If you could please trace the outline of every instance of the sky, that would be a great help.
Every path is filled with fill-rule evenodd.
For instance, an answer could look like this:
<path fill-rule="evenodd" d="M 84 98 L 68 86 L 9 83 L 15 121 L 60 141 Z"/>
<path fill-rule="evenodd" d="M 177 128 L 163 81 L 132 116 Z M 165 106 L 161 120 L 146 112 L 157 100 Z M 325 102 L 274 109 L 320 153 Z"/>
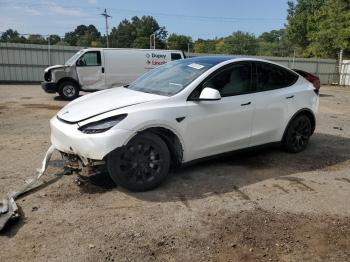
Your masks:
<path fill-rule="evenodd" d="M 106 7 L 108 12 L 112 17 L 109 21 L 110 28 L 118 25 L 120 21 L 126 18 L 129 19 L 134 16 L 151 15 L 155 17 L 160 25 L 165 27 L 169 33 L 185 34 L 191 36 L 194 40 L 199 38 L 208 39 L 226 36 L 239 30 L 259 35 L 263 32 L 283 28 L 286 21 L 287 11 L 287 0 L 195 0 L 175 0 L 171 1 L 161 0 L 120 0 L 116 1 L 96 0 L 39 0 L 35 1 L 25 0 L 0 0 L 0 33 L 10 28 L 17 30 L 20 33 L 32 34 L 37 33 L 45 35 L 56 34 L 62 36 L 69 31 L 73 31 L 79 24 L 94 24 L 104 35 L 105 29 L 104 19 L 100 14 Z"/>

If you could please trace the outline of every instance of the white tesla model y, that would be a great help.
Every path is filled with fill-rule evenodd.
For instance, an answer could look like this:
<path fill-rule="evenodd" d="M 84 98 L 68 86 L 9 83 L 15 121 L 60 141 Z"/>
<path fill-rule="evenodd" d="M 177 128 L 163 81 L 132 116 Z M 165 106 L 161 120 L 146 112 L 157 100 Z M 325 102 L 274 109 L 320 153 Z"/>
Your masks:
<path fill-rule="evenodd" d="M 147 73 L 128 86 L 113 88 L 84 96 L 68 104 L 51 121 L 51 141 L 55 148 L 60 151 L 70 167 L 76 167 L 78 162 L 83 166 L 106 166 L 112 179 L 118 184 L 130 190 L 137 191 L 149 190 L 159 185 L 167 176 L 171 165 L 181 164 L 197 159 L 245 148 L 277 142 L 281 143 L 287 151 L 295 153 L 304 150 L 315 128 L 315 116 L 319 103 L 318 91 L 319 85 L 313 84 L 303 76 L 283 66 L 267 61 L 257 59 L 216 56 L 218 57 L 199 57 L 175 61 L 159 67 Z"/>

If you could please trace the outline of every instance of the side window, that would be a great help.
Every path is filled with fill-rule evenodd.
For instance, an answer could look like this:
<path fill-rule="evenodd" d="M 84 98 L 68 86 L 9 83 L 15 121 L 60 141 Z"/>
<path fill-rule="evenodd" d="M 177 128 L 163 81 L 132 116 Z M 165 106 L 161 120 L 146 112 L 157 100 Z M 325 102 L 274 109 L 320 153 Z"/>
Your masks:
<path fill-rule="evenodd" d="M 101 64 L 101 55 L 99 51 L 91 51 L 83 54 L 77 61 L 76 65 L 79 66 L 100 66 Z"/>
<path fill-rule="evenodd" d="M 222 97 L 232 96 L 237 95 L 249 93 L 253 91 L 252 88 L 251 78 L 252 72 L 250 63 L 237 63 L 222 71 L 215 75 L 204 83 L 202 87 L 210 87 L 218 90 Z"/>
<path fill-rule="evenodd" d="M 171 61 L 182 59 L 182 57 L 180 53 L 171 53 Z"/>
<path fill-rule="evenodd" d="M 281 67 L 272 64 L 259 62 L 260 63 L 256 63 L 257 85 L 257 91 L 265 91 L 277 89 L 286 87 L 290 86 L 295 83 L 298 77 L 297 75 Z"/>

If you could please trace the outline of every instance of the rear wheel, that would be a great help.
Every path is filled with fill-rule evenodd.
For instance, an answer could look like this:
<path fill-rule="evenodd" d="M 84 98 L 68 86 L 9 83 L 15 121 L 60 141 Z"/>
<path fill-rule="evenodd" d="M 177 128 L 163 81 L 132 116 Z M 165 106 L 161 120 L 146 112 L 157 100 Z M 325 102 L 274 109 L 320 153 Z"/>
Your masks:
<path fill-rule="evenodd" d="M 152 189 L 158 186 L 168 175 L 170 164 L 170 154 L 167 146 L 163 140 L 157 135 L 150 133 L 144 133 L 136 136 L 125 146 L 112 152 L 107 158 L 107 167 L 111 177 L 115 183 L 132 191 L 144 191 Z"/>
<path fill-rule="evenodd" d="M 302 151 L 307 147 L 310 137 L 312 133 L 311 122 L 309 118 L 305 115 L 302 115 L 298 116 L 294 119 L 292 121 L 288 127 L 286 135 L 284 139 L 284 146 L 286 150 L 293 153 L 297 153 Z"/>
<path fill-rule="evenodd" d="M 61 83 L 58 88 L 58 92 L 61 98 L 62 98 L 65 100 L 73 100 L 79 96 L 79 88 L 77 84 L 71 81 L 65 81 Z"/>

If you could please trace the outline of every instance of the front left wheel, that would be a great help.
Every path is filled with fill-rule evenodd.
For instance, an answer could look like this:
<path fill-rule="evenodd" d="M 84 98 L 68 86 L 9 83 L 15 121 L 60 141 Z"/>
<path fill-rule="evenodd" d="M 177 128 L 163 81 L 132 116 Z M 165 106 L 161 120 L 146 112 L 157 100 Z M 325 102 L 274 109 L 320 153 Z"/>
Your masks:
<path fill-rule="evenodd" d="M 168 175 L 170 166 L 170 152 L 165 142 L 158 136 L 152 133 L 145 132 L 137 135 L 129 141 L 127 145 L 114 151 L 107 156 L 107 165 L 108 171 L 113 181 L 117 184 L 131 191 L 143 191 L 150 190 L 160 185 Z"/>
<path fill-rule="evenodd" d="M 65 81 L 61 83 L 60 83 L 58 88 L 58 92 L 61 98 L 62 98 L 69 101 L 76 99 L 79 95 L 79 88 L 77 84 L 71 81 Z"/>

